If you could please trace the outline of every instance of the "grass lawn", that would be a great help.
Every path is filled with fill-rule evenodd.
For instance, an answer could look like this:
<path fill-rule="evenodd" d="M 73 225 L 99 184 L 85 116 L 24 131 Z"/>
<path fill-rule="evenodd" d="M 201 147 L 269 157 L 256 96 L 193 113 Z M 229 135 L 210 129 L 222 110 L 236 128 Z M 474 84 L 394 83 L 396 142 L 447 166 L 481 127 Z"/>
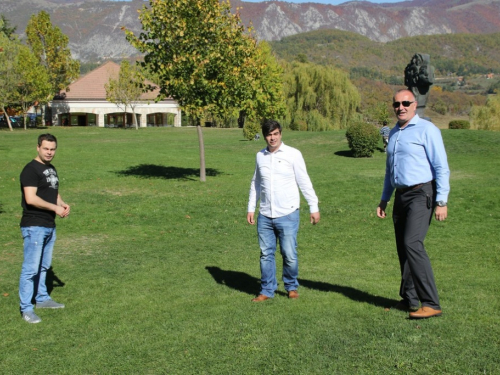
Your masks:
<path fill-rule="evenodd" d="M 36 155 L 36 138 L 42 130 L 0 132 L 2 161 L 0 169 L 0 374 L 500 374 L 500 176 L 500 132 L 442 130 L 452 172 L 448 221 L 432 223 L 425 243 L 433 265 L 444 313 L 443 317 L 411 322 L 405 313 L 387 308 L 398 302 L 399 270 L 391 219 L 379 220 L 374 213 L 382 190 L 385 154 L 379 151 L 370 159 L 351 159 L 343 131 L 316 133 L 283 131 L 284 142 L 301 150 L 320 201 L 321 222 L 315 227 L 308 224 L 307 205 L 303 199 L 299 237 L 300 299 L 287 300 L 282 283 L 275 299 L 258 304 L 249 302 L 259 290 L 259 251 L 255 227 L 246 224 L 246 205 L 256 152 L 264 146 L 264 141 L 244 141 L 241 129 L 204 129 L 208 181 L 198 182 L 199 156 L 195 128 L 152 128 L 136 130 L 85 128 L 50 128 L 60 142 L 54 163 L 59 172 L 61 195 L 72 207 L 70 218 L 59 220 L 50 286 L 54 300 L 67 304 L 65 310 L 39 310 L 43 322 L 32 326 L 20 318 L 18 307 L 18 281 L 22 260 L 22 243 L 19 226 L 21 212 L 19 179 L 20 169 Z"/>

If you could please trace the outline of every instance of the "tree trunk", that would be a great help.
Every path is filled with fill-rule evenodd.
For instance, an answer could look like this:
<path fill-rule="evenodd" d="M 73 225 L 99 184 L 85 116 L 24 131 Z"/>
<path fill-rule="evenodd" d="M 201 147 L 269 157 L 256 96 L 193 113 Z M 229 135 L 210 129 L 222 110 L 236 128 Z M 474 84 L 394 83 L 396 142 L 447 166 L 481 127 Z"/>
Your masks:
<path fill-rule="evenodd" d="M 137 118 L 135 113 L 135 109 L 133 107 L 132 110 L 133 124 L 135 127 L 137 131 L 138 129 Z"/>
<path fill-rule="evenodd" d="M 2 108 L 1 108 L 7 121 L 8 126 L 11 132 L 12 131 L 13 131 L 12 125 L 11 124 L 10 119 L 5 109 L 6 108 L 2 106 Z"/>
<path fill-rule="evenodd" d="M 206 181 L 206 177 L 205 158 L 204 145 L 202 129 L 200 124 L 200 120 L 198 117 L 197 122 L 197 130 L 199 142 L 200 156 L 200 179 L 201 183 Z"/>

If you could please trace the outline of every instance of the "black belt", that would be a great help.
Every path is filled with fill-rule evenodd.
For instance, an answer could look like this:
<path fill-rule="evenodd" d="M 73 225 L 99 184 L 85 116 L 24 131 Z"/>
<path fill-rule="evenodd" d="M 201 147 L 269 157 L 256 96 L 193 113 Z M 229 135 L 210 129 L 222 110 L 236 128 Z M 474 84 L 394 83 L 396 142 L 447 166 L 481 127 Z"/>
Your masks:
<path fill-rule="evenodd" d="M 396 191 L 401 194 L 403 194 L 410 191 L 418 189 L 431 182 L 426 182 L 428 183 L 423 183 L 407 187 L 401 188 L 396 188 Z"/>

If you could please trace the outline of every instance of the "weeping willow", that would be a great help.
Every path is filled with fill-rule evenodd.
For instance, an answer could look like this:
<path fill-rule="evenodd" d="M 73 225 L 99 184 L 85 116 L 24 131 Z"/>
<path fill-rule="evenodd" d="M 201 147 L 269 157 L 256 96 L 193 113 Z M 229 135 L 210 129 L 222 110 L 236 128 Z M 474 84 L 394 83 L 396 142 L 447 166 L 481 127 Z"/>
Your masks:
<path fill-rule="evenodd" d="M 358 109 L 360 105 L 360 96 L 356 88 L 349 79 L 347 74 L 331 67 L 305 63 L 296 62 L 285 67 L 283 84 L 288 112 L 286 120 L 291 129 L 298 130 L 320 131 L 346 128 L 351 123 L 359 118 Z"/>

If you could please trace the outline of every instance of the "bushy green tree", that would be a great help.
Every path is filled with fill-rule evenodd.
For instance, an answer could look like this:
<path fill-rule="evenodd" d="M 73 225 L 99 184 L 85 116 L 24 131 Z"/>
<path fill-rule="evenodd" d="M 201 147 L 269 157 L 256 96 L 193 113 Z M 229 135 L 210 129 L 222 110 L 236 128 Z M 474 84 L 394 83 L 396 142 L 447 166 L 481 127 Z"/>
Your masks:
<path fill-rule="evenodd" d="M 12 126 L 8 115 L 6 109 L 8 105 L 13 103 L 15 99 L 17 79 L 15 74 L 13 74 L 15 69 L 17 56 L 21 45 L 17 39 L 12 40 L 3 33 L 0 33 L 0 107 L 6 118 L 10 130 L 13 131 Z"/>
<path fill-rule="evenodd" d="M 52 86 L 49 80 L 49 76 L 44 67 L 40 65 L 37 58 L 28 47 L 24 45 L 20 45 L 15 61 L 14 67 L 10 74 L 14 75 L 16 82 L 15 89 L 12 101 L 20 105 L 24 120 L 24 128 L 27 129 L 27 111 L 37 102 L 43 102 L 52 93 Z"/>
<path fill-rule="evenodd" d="M 204 148 L 200 120 L 205 112 L 211 112 L 222 118 L 236 111 L 242 111 L 248 115 L 258 111 L 259 104 L 255 104 L 255 100 L 261 100 L 261 104 L 270 109 L 265 102 L 275 96 L 270 92 L 268 84 L 258 80 L 265 76 L 264 55 L 260 58 L 256 41 L 245 28 L 238 13 L 232 14 L 229 1 L 209 0 L 177 0 L 173 1 L 149 0 L 149 8 L 143 7 L 139 14 L 143 32 L 138 36 L 126 30 L 127 39 L 145 55 L 144 64 L 148 70 L 159 77 L 161 94 L 173 97 L 190 116 L 196 119 L 200 146 L 200 180 L 205 181 L 205 169 Z"/>
<path fill-rule="evenodd" d="M 29 21 L 26 30 L 27 42 L 40 63 L 45 67 L 49 75 L 52 86 L 52 93 L 56 94 L 67 87 L 73 80 L 79 77 L 79 62 L 72 59 L 71 52 L 68 46 L 68 37 L 56 26 L 52 25 L 49 14 L 45 11 L 41 11 L 37 14 L 32 16 Z"/>
<path fill-rule="evenodd" d="M 307 129 L 315 131 L 346 128 L 348 124 L 358 118 L 357 110 L 360 104 L 360 95 L 345 73 L 334 68 L 307 63 L 294 62 L 287 66 L 284 77 L 284 89 L 287 106 L 287 121 L 292 129 L 301 129 L 300 124 L 305 122 Z"/>
<path fill-rule="evenodd" d="M 14 39 L 14 34 L 17 28 L 18 27 L 13 26 L 12 28 L 10 25 L 10 21 L 2 14 L 0 17 L 0 33 L 5 35 L 6 37 L 10 39 Z"/>

